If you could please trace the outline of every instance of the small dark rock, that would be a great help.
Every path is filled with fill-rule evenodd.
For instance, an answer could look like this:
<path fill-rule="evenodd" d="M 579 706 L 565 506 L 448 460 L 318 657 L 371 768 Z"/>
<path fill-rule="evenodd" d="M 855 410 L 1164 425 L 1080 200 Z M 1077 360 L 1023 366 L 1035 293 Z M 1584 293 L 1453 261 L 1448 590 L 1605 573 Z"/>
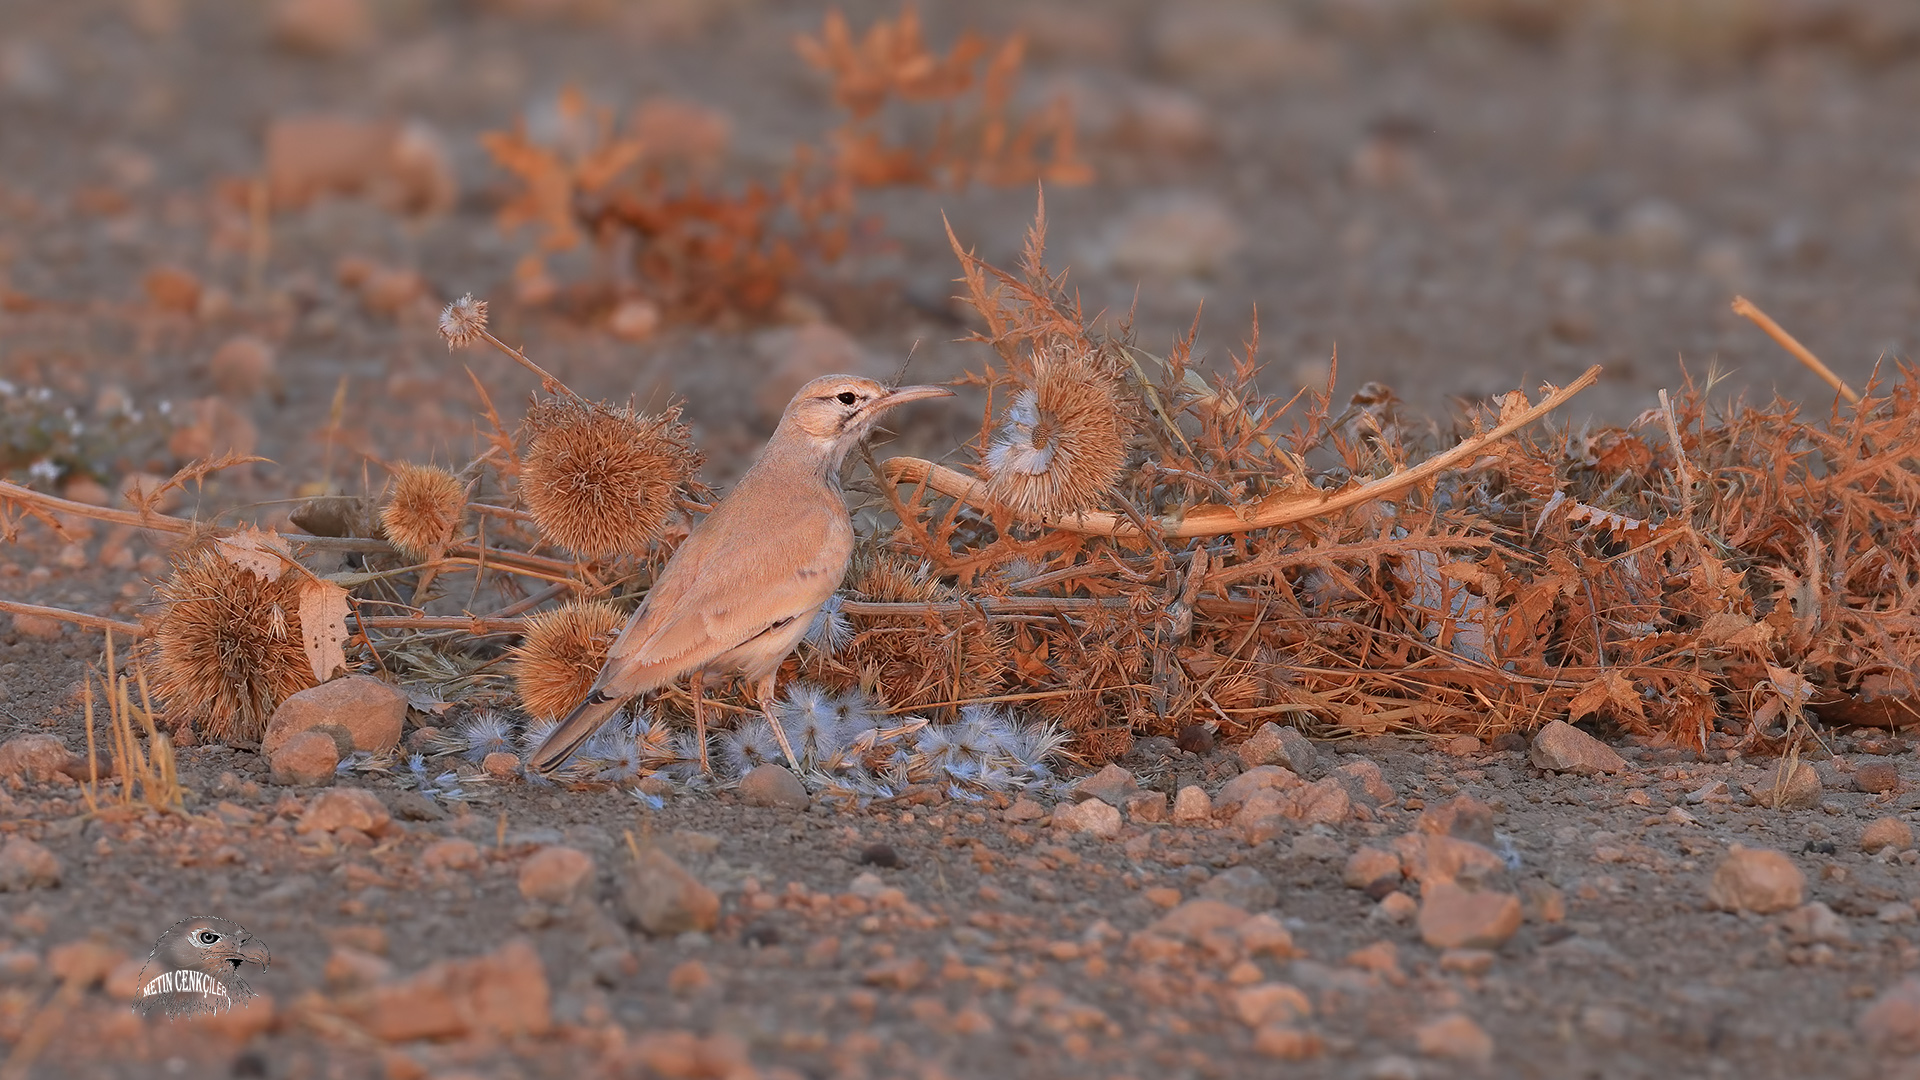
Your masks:
<path fill-rule="evenodd" d="M 1832 855 L 1837 852 L 1836 844 L 1831 841 L 1810 841 L 1805 842 L 1803 849 L 1803 853 L 1813 854 Z"/>
<path fill-rule="evenodd" d="M 1362 891 L 1368 898 L 1377 902 L 1389 894 L 1398 890 L 1400 886 L 1400 881 L 1398 877 L 1387 877 L 1383 876 L 1366 885 Z"/>
<path fill-rule="evenodd" d="M 1200 886 L 1197 891 L 1199 896 L 1228 903 L 1247 911 L 1257 912 L 1273 907 L 1279 900 L 1279 888 L 1271 879 L 1252 866 L 1240 865 L 1224 870 Z"/>
<path fill-rule="evenodd" d="M 415 821 L 420 822 L 441 820 L 447 817 L 447 813 L 430 799 L 416 791 L 403 791 L 391 795 L 387 801 L 394 817 L 407 821 Z"/>
<path fill-rule="evenodd" d="M 898 853 L 892 846 L 885 843 L 875 843 L 866 846 L 861 852 L 859 859 L 860 865 L 871 865 L 886 869 L 898 869 L 904 864 Z"/>
<path fill-rule="evenodd" d="M 1495 737 L 1491 744 L 1493 750 L 1500 752 L 1508 752 L 1523 751 L 1527 749 L 1528 743 L 1526 738 L 1522 733 L 1510 731 Z"/>
<path fill-rule="evenodd" d="M 1214 733 L 1203 724 L 1195 723 L 1187 726 L 1181 730 L 1176 740 L 1176 746 L 1181 750 L 1200 756 L 1204 756 L 1211 753 L 1215 744 Z"/>
<path fill-rule="evenodd" d="M 778 928 L 769 925 L 761 924 L 747 928 L 742 935 L 742 940 L 746 945 L 761 947 L 768 947 L 778 944 L 782 938 Z"/>
<path fill-rule="evenodd" d="M 1889 762 L 1876 761 L 1863 764 L 1856 769 L 1854 775 L 1855 787 L 1862 792 L 1880 794 L 1897 791 L 1900 786 L 1899 772 L 1896 766 Z"/>

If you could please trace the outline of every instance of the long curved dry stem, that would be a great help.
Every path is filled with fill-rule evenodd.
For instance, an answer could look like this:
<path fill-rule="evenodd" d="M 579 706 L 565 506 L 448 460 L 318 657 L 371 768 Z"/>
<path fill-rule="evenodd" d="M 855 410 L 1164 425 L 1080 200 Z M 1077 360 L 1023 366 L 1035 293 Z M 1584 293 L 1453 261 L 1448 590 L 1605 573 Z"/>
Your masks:
<path fill-rule="evenodd" d="M 521 351 L 506 344 L 483 327 L 477 331 L 478 335 L 487 342 L 519 363 L 540 378 L 543 390 L 549 394 L 564 394 L 571 397 L 580 398 L 578 394 L 557 378 L 529 358 Z"/>
<path fill-rule="evenodd" d="M 1540 403 L 1520 409 L 1511 408 L 1496 426 L 1420 463 L 1369 483 L 1354 485 L 1335 491 L 1283 490 L 1253 503 L 1237 506 L 1202 504 L 1180 515 L 1161 518 L 1156 523 L 1162 535 L 1169 539 L 1220 535 L 1293 524 L 1338 512 L 1399 493 L 1473 459 L 1489 445 L 1543 417 L 1597 381 L 1602 368 L 1596 364 L 1567 386 L 1554 389 Z M 881 466 L 892 483 L 921 485 L 976 507 L 990 509 L 983 482 L 952 469 L 918 458 L 892 457 Z M 1049 526 L 1063 531 L 1125 539 L 1143 538 L 1143 532 L 1128 516 L 1106 512 L 1088 512 L 1047 522 Z"/>
<path fill-rule="evenodd" d="M 9 481 L 0 480 L 0 503 L 16 502 L 30 507 L 133 527 L 184 534 L 196 527 L 193 521 L 157 513 L 120 510 L 69 500 L 37 491 Z"/>
<path fill-rule="evenodd" d="M 145 513 L 107 508 L 60 498 L 0 479 L 0 503 L 15 502 L 42 510 L 132 527 L 184 535 L 206 523 L 152 512 Z M 484 557 L 490 568 L 527 571 L 528 575 L 548 580 L 571 575 L 577 569 L 574 563 L 527 553 L 489 548 L 484 550 L 469 542 L 448 549 L 447 556 L 454 561 L 465 560 L 477 561 Z M 390 543 L 381 539 L 344 537 L 320 537 L 298 534 L 284 534 L 284 540 L 315 550 L 391 553 L 394 549 Z"/>
<path fill-rule="evenodd" d="M 144 635 L 147 631 L 139 624 L 81 612 L 14 601 L 0 600 L 0 611 L 18 615 L 25 615 L 56 620 L 95 630 L 121 633 L 136 637 Z"/>
<path fill-rule="evenodd" d="M 1825 381 L 1851 404 L 1859 404 L 1862 397 L 1797 339 L 1763 311 L 1743 296 L 1736 296 L 1730 305 L 1735 313 L 1751 321 L 1791 355 Z"/>

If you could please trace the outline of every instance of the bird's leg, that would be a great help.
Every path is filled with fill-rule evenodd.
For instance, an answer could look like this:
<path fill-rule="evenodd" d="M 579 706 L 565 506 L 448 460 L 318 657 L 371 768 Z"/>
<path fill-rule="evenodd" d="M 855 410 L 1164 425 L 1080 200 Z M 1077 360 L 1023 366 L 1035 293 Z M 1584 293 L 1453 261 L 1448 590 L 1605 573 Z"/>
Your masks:
<path fill-rule="evenodd" d="M 797 775 L 800 770 L 799 762 L 791 744 L 777 717 L 773 705 L 777 671 L 760 680 L 756 688 L 756 696 L 775 737 L 785 756 L 789 766 Z"/>
<path fill-rule="evenodd" d="M 690 686 L 696 730 L 698 762 L 702 773 L 708 775 L 712 774 L 708 753 L 704 700 L 704 671 L 696 671 L 692 677 Z"/>

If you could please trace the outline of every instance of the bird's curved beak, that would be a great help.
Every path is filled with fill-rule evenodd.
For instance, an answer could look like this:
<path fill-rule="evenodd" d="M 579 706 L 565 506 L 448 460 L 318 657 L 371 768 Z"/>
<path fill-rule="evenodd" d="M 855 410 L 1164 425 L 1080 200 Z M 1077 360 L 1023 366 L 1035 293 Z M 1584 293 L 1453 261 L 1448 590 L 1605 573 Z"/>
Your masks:
<path fill-rule="evenodd" d="M 915 385 L 895 388 L 885 395 L 873 401 L 868 408 L 868 413 L 878 413 L 897 406 L 917 401 L 940 397 L 953 396 L 953 391 L 946 387 L 931 385 Z"/>
<path fill-rule="evenodd" d="M 253 963 L 264 969 L 270 965 L 270 952 L 264 943 L 253 939 L 249 939 L 238 944 L 230 953 L 230 958 L 237 958 L 240 963 Z"/>

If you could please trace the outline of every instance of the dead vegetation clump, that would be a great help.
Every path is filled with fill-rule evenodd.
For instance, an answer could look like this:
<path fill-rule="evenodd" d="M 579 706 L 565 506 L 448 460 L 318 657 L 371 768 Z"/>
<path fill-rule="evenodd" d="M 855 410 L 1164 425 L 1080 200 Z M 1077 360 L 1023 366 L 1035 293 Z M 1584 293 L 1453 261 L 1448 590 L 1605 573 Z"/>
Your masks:
<path fill-rule="evenodd" d="M 137 658 L 131 659 L 129 674 L 119 674 L 113 632 L 108 629 L 100 668 L 89 668 L 84 691 L 88 779 L 80 785 L 90 813 L 100 814 L 107 804 L 131 809 L 137 791 L 145 805 L 156 810 L 180 810 L 183 804 L 183 791 L 178 780 L 177 765 L 171 738 L 156 726 L 145 670 Z M 96 700 L 106 705 L 107 721 L 105 732 L 96 732 Z M 110 804 L 105 798 L 104 781 L 118 779 L 117 797 Z M 108 766 L 103 770 L 99 752 L 104 740 Z M 102 692 L 97 699 L 93 684 L 97 678 Z M 139 738 L 145 736 L 144 748 Z"/>
<path fill-rule="evenodd" d="M 994 696 L 1003 688 L 1009 673 L 1004 655 L 1006 627 L 957 603 L 957 591 L 937 580 L 930 564 L 905 558 L 896 553 L 878 550 L 861 553 L 849 573 L 844 593 L 856 601 L 895 609 L 884 613 L 847 614 L 843 645 L 819 650 L 803 670 L 812 681 L 834 689 L 858 687 L 874 692 L 894 711 L 924 710 L 936 706 L 949 713 L 964 703 Z"/>
<path fill-rule="evenodd" d="M 1464 418 L 1439 446 L 1393 415 L 1391 390 L 1372 387 L 1337 414 L 1324 393 L 1284 403 L 1258 393 L 1258 331 L 1211 376 L 1194 369 L 1191 334 L 1156 356 L 1126 336 L 1095 331 L 1044 264 L 1044 213 L 1032 228 L 1018 273 L 994 269 L 955 243 L 989 360 L 965 379 L 989 393 L 968 471 L 906 457 L 875 464 L 882 523 L 794 666 L 824 692 L 861 693 L 909 726 L 962 723 L 967 710 L 1006 704 L 1059 725 L 1089 762 L 1121 755 L 1141 736 L 1233 738 L 1275 719 L 1327 736 L 1394 731 L 1491 737 L 1565 717 L 1667 742 L 1770 748 L 1789 744 L 1815 720 L 1911 724 L 1920 548 L 1913 528 L 1920 383 L 1906 366 L 1868 384 L 1859 402 L 1809 421 L 1789 402 L 1711 409 L 1709 389 L 1689 382 L 1626 428 L 1523 430 L 1593 381 L 1596 371 L 1532 404 L 1517 391 Z M 368 573 L 313 577 L 284 538 L 236 535 L 183 555 L 150 628 L 169 722 L 247 738 L 283 696 L 349 663 L 482 691 L 488 635 L 520 635 L 511 670 L 527 713 L 555 717 L 579 701 L 651 565 L 697 460 L 671 415 L 648 420 L 579 399 L 518 352 L 480 333 L 544 378 L 550 396 L 532 406 L 524 455 L 488 405 L 489 448 L 456 475 L 477 477 L 476 533 L 418 567 L 373 560 Z M 8 505 L 51 524 L 55 513 L 114 514 L 7 485 Z M 542 541 L 617 560 L 582 564 L 539 555 Z M 191 523 L 142 512 L 146 526 L 191 530 Z M 429 612 L 459 594 L 462 615 Z"/>
<path fill-rule="evenodd" d="M 961 250 L 969 293 L 997 359 L 970 379 L 1012 405 L 998 427 L 984 416 L 976 476 L 909 458 L 887 462 L 886 473 L 909 494 L 891 546 L 1004 607 L 1055 606 L 1057 618 L 1020 623 L 1013 636 L 1014 684 L 1082 737 L 1081 752 L 1096 760 L 1125 749 L 1127 737 L 1101 733 L 1124 717 L 1131 733 L 1172 736 L 1197 723 L 1230 737 L 1277 718 L 1327 734 L 1403 731 L 1494 736 L 1556 718 L 1591 719 L 1643 736 L 1704 746 L 1717 730 L 1747 746 L 1785 737 L 1797 717 L 1868 691 L 1911 693 L 1914 667 L 1911 468 L 1916 435 L 1913 373 L 1904 367 L 1854 409 L 1809 425 L 1788 402 L 1712 415 L 1705 390 L 1690 383 L 1628 429 L 1499 437 L 1568 395 L 1554 390 L 1540 407 L 1515 394 L 1464 420 L 1450 449 L 1422 445 L 1367 400 L 1335 416 L 1325 395 L 1309 398 L 1282 431 L 1288 404 L 1256 393 L 1258 328 L 1224 373 L 1205 379 L 1190 368 L 1190 337 L 1161 356 L 1094 334 L 1043 263 L 1044 221 L 1036 224 L 1019 274 L 1000 272 Z M 1011 445 L 1040 460 L 1020 406 L 1033 355 L 1055 355 L 1064 341 L 1078 354 L 1127 356 L 1124 394 L 1143 416 L 1111 494 L 1044 523 L 1006 521 L 1007 499 L 995 491 Z"/>
<path fill-rule="evenodd" d="M 1063 98 L 1032 115 L 1016 116 L 1010 106 L 1025 53 L 1025 39 L 1017 33 L 997 42 L 967 30 L 944 56 L 926 47 L 916 9 L 907 4 L 896 20 L 878 20 L 857 38 L 839 10 L 829 10 L 818 35 L 797 35 L 794 46 L 804 61 L 831 79 L 833 99 L 849 116 L 828 138 L 836 168 L 858 186 L 929 185 L 959 189 L 975 182 L 1000 186 L 1034 183 L 1082 184 L 1092 181 L 1092 169 L 1079 158 L 1071 109 Z M 920 106 L 936 109 L 931 136 L 923 145 L 890 141 L 886 134 Z"/>
<path fill-rule="evenodd" d="M 157 693 L 166 704 L 167 723 L 176 731 L 198 730 L 222 741 L 258 742 L 277 703 L 316 682 L 303 642 L 300 609 L 302 579 L 292 574 L 265 575 L 236 563 L 210 542 L 176 554 L 172 573 L 154 588 L 162 604 L 150 623 Z"/>
<path fill-rule="evenodd" d="M 911 6 L 896 19 L 878 21 L 856 40 L 843 15 L 830 11 L 818 36 L 797 36 L 796 49 L 809 64 L 830 77 L 834 99 L 850 116 L 816 142 L 799 144 L 788 163 L 773 174 L 730 186 L 684 158 L 717 158 L 725 126 L 706 123 L 676 146 L 673 134 L 689 124 L 661 122 L 661 106 L 640 109 L 623 128 L 612 111 L 570 88 L 560 99 L 562 137 L 548 145 L 530 138 L 523 123 L 481 138 L 495 163 L 518 179 L 519 188 L 498 210 L 502 231 L 533 226 L 539 251 L 524 260 L 517 275 L 530 296 L 552 292 L 543 257 L 592 242 L 604 251 L 629 248 L 638 292 L 673 318 L 706 323 L 728 315 L 764 320 L 799 284 L 847 255 L 861 231 L 856 189 L 898 185 L 964 187 L 970 184 L 1085 183 L 1092 172 L 1076 155 L 1071 111 L 1062 99 L 1035 116 L 1017 116 L 1010 103 L 1025 49 L 1017 35 L 997 43 L 968 32 L 944 55 L 928 50 Z M 575 305 L 603 314 L 620 302 L 622 288 L 605 281 L 584 283 Z M 894 144 L 883 134 L 903 125 L 924 131 L 921 141 Z M 930 130 L 896 114 L 935 109 Z"/>

